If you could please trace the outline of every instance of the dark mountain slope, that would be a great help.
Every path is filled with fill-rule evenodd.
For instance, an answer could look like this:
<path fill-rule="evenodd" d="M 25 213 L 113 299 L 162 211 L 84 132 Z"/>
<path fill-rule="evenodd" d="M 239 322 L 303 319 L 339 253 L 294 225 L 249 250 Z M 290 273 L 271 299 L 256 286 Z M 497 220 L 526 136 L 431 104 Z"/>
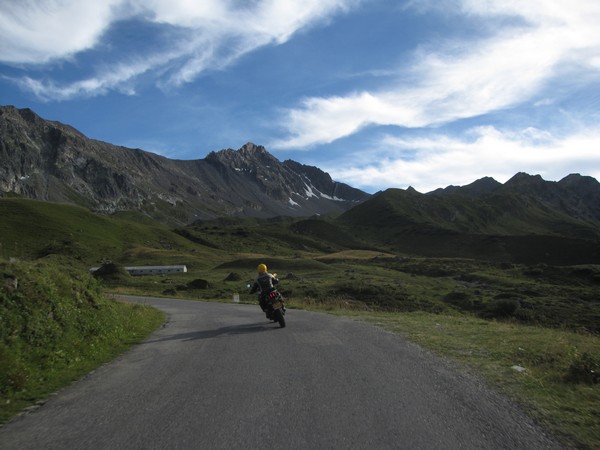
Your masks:
<path fill-rule="evenodd" d="M 490 177 L 485 177 L 475 181 L 469 185 L 461 186 L 450 186 L 446 188 L 440 188 L 430 193 L 431 194 L 441 195 L 455 193 L 459 193 L 466 196 L 474 197 L 478 197 L 482 195 L 492 193 L 503 185 Z"/>
<path fill-rule="evenodd" d="M 545 262 L 557 264 L 600 262 L 600 215 L 599 211 L 600 185 L 595 179 L 574 174 L 558 182 L 548 182 L 537 176 L 518 174 L 503 185 L 486 180 L 463 187 L 452 187 L 422 195 L 414 190 L 390 189 L 377 194 L 370 199 L 341 215 L 337 220 L 339 224 L 353 229 L 356 233 L 395 250 L 433 256 L 459 256 L 525 262 Z"/>
<path fill-rule="evenodd" d="M 249 143 L 239 150 L 225 150 L 210 153 L 205 159 L 190 161 L 171 160 L 143 150 L 121 147 L 90 139 L 71 127 L 57 122 L 46 121 L 30 110 L 11 107 L 0 107 L 0 192 L 9 192 L 33 199 L 72 203 L 107 213 L 122 211 L 138 211 L 169 224 L 186 224 L 198 219 L 231 216 L 271 217 L 276 215 L 305 216 L 342 212 L 369 197 L 366 193 L 334 181 L 322 171 L 289 161 L 281 163 L 262 147 Z"/>

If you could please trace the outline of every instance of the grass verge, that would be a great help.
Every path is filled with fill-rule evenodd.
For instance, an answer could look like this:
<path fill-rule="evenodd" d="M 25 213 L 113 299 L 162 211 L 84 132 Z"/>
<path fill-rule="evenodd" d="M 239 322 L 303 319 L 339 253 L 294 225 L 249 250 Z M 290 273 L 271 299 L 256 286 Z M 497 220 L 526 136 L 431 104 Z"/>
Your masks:
<path fill-rule="evenodd" d="M 425 348 L 450 359 L 487 380 L 490 384 L 522 405 L 528 413 L 564 439 L 566 445 L 579 448 L 600 449 L 600 338 L 593 335 L 507 322 L 484 320 L 465 315 L 439 315 L 420 312 L 402 313 L 382 313 L 345 311 L 341 313 L 368 321 L 388 330 L 402 335 Z"/>
<path fill-rule="evenodd" d="M 146 336 L 164 321 L 163 313 L 150 307 L 121 303 L 108 298 L 103 294 L 100 284 L 86 273 L 40 262 L 10 264 L 0 261 L 0 270 L 3 274 L 4 285 L 0 287 L 0 423 L 5 422 L 21 411 L 43 401 L 52 393 L 113 358 Z"/>

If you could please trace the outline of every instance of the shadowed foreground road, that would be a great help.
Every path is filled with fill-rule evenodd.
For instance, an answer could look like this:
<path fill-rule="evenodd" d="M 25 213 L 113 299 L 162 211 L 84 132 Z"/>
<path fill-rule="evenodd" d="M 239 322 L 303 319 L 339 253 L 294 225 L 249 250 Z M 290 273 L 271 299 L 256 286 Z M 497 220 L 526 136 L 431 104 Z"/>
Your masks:
<path fill-rule="evenodd" d="M 390 449 L 559 449 L 559 445 L 510 402 L 398 336 L 366 324 L 327 315 L 291 310 L 286 315 L 288 326 L 283 329 L 265 320 L 258 306 L 146 298 L 128 299 L 153 305 L 169 313 L 169 322 L 142 344 L 52 397 L 44 406 L 0 428 L 0 448 L 5 449 L 306 449 Z"/>

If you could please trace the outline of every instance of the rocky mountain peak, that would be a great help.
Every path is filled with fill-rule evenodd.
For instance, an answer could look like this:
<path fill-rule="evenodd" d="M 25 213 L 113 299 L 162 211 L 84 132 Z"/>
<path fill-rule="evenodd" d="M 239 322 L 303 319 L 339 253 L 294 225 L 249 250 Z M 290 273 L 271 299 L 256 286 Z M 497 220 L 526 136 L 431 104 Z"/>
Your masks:
<path fill-rule="evenodd" d="M 278 165 L 279 161 L 273 156 L 262 146 L 248 142 L 238 150 L 228 149 L 210 152 L 205 159 L 209 162 L 221 164 L 232 168 L 245 169 L 257 169 L 274 165 Z"/>
<path fill-rule="evenodd" d="M 12 105 L 8 106 L 0 106 L 0 123 L 3 127 L 2 132 L 5 133 L 11 131 L 20 131 L 27 129 L 41 133 L 49 133 L 57 136 L 66 133 L 78 138 L 85 137 L 84 135 L 74 128 L 68 125 L 63 124 L 59 122 L 46 120 L 42 118 L 29 108 L 20 109 Z"/>
<path fill-rule="evenodd" d="M 14 122 L 22 121 L 25 122 L 34 123 L 42 119 L 29 108 L 19 109 L 11 105 L 7 106 L 0 107 L 0 116 L 4 116 L 6 118 L 10 118 Z"/>
<path fill-rule="evenodd" d="M 251 142 L 248 142 L 239 149 L 238 152 L 245 156 L 250 157 L 271 156 L 267 151 L 264 146 L 255 144 Z"/>
<path fill-rule="evenodd" d="M 477 180 L 470 184 L 463 186 L 449 186 L 443 189 L 438 189 L 434 191 L 430 192 L 430 194 L 442 195 L 455 194 L 459 194 L 473 197 L 477 197 L 488 194 L 493 192 L 503 185 L 491 177 L 484 177 Z"/>
<path fill-rule="evenodd" d="M 583 176 L 579 174 L 575 173 L 569 175 L 558 182 L 559 186 L 572 191 L 577 191 L 581 195 L 600 195 L 600 184 L 595 178 L 588 176 Z"/>
<path fill-rule="evenodd" d="M 540 185 L 546 183 L 540 175 L 531 175 L 524 172 L 520 172 L 516 174 L 505 183 L 505 186 L 512 186 L 535 185 Z"/>
<path fill-rule="evenodd" d="M 101 212 L 138 211 L 170 224 L 183 224 L 200 219 L 228 216 L 272 217 L 277 216 L 304 216 L 342 212 L 370 196 L 342 183 L 334 182 L 329 175 L 317 168 L 307 169 L 299 163 L 283 164 L 262 146 L 249 142 L 237 150 L 227 149 L 210 153 L 205 159 L 191 161 L 173 160 L 141 150 L 129 149 L 90 139 L 67 125 L 42 119 L 31 110 L 0 106 L 0 192 L 10 192 L 34 199 L 81 204 Z"/>
<path fill-rule="evenodd" d="M 358 202 L 367 198 L 368 194 L 344 184 L 333 181 L 330 175 L 316 167 L 304 165 L 288 159 L 282 163 L 262 146 L 250 142 L 237 150 L 228 149 L 210 153 L 207 157 L 206 161 L 219 167 L 219 170 L 229 173 L 229 177 L 240 176 L 251 180 L 265 193 L 281 202 L 286 202 L 290 205 L 297 206 L 307 201 L 316 202 L 326 201 L 343 202 Z"/>
<path fill-rule="evenodd" d="M 519 196 L 524 197 L 535 198 L 546 203 L 554 203 L 560 195 L 560 189 L 556 182 L 544 180 L 540 175 L 530 175 L 526 173 L 520 172 L 507 181 L 501 188 L 502 191 L 519 195 Z"/>
<path fill-rule="evenodd" d="M 483 177 L 468 185 L 464 187 L 472 193 L 481 194 L 486 194 L 492 192 L 500 187 L 502 184 L 491 177 Z"/>

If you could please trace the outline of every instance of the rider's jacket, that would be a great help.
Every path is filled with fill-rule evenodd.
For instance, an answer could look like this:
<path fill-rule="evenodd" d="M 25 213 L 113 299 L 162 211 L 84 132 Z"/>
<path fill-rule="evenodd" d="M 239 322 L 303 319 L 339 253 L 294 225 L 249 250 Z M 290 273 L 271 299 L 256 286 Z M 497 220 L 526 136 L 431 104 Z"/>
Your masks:
<path fill-rule="evenodd" d="M 250 292 L 250 293 L 254 293 L 258 290 L 261 295 L 271 292 L 274 288 L 274 285 L 280 281 L 276 277 L 269 273 L 265 272 L 260 274 L 255 280 Z"/>

